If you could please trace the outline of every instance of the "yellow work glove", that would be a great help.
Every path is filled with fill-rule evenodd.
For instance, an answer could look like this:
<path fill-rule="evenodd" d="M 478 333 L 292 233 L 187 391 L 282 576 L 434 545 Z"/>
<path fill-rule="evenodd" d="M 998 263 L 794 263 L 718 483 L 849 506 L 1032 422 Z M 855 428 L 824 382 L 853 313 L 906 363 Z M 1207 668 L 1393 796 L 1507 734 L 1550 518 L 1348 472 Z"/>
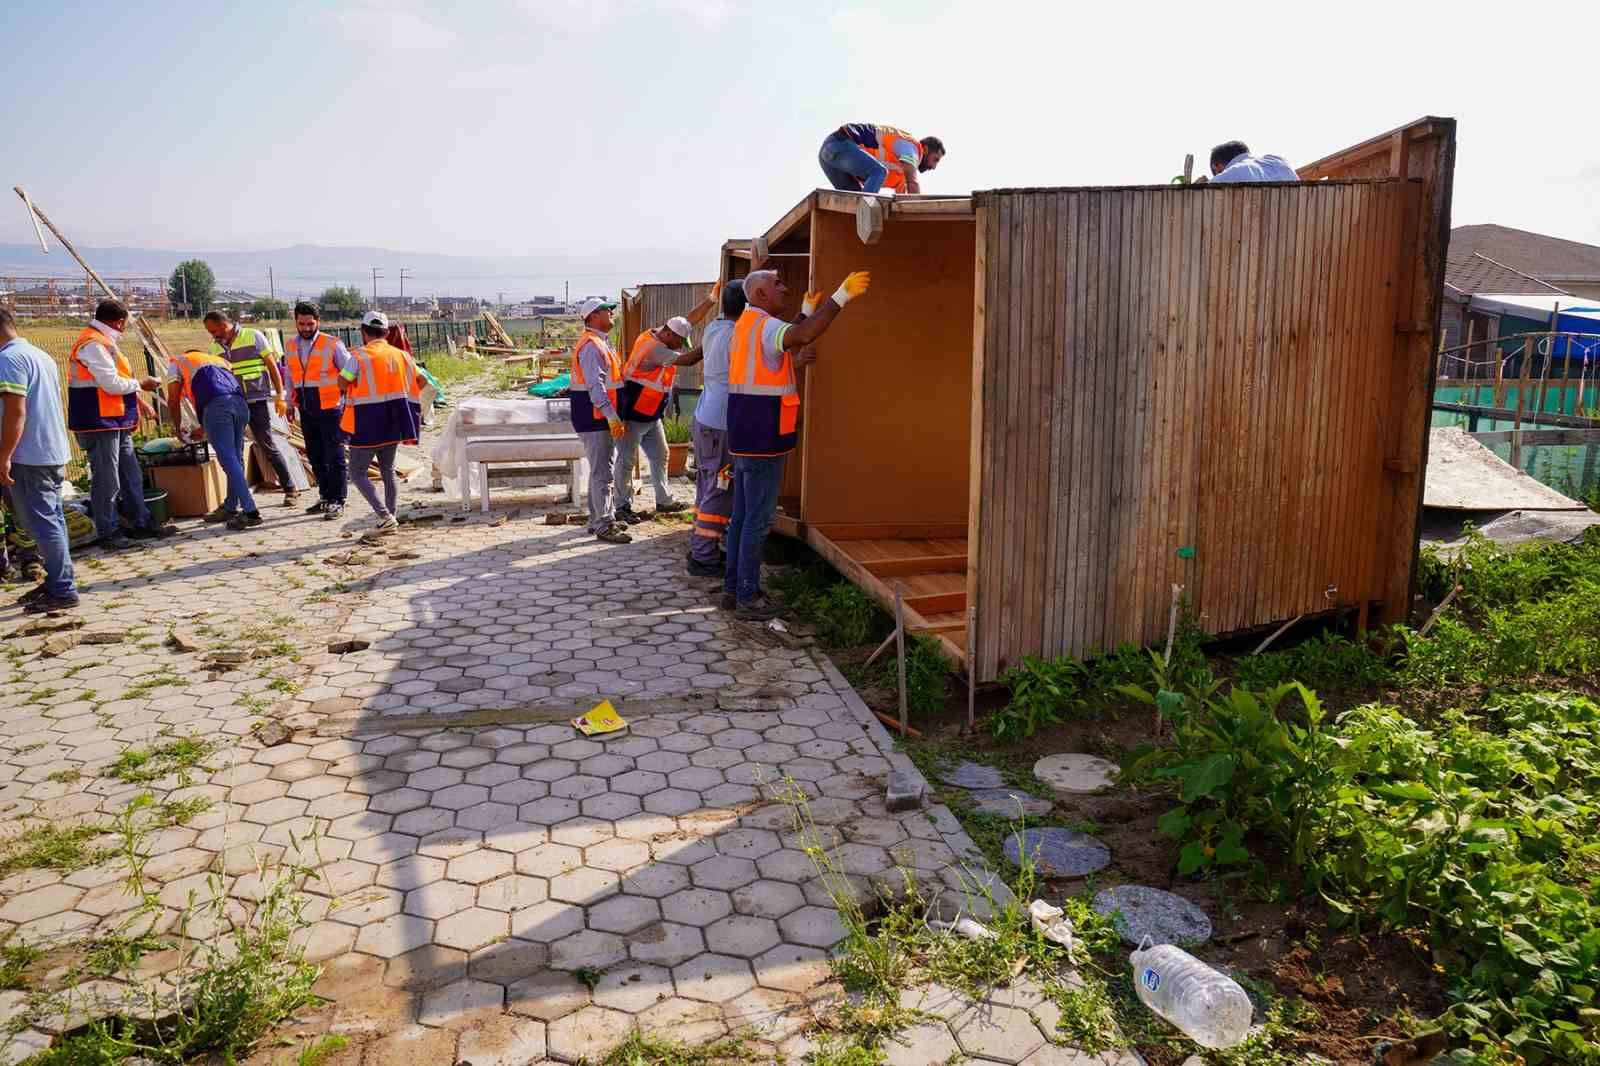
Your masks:
<path fill-rule="evenodd" d="M 277 412 L 280 416 L 287 418 L 287 407 L 283 397 L 276 397 L 274 400 L 274 405 Z"/>
<path fill-rule="evenodd" d="M 802 301 L 801 312 L 802 316 L 808 316 L 812 314 L 825 297 L 821 290 L 806 293 Z"/>
<path fill-rule="evenodd" d="M 714 283 L 708 293 L 707 298 L 713 305 L 717 305 L 722 289 L 722 283 L 719 281 Z"/>
<path fill-rule="evenodd" d="M 608 426 L 611 437 L 615 440 L 621 440 L 625 434 L 625 426 L 619 419 L 608 419 Z"/>
<path fill-rule="evenodd" d="M 848 274 L 831 298 L 842 308 L 852 299 L 866 292 L 870 284 L 870 274 L 865 271 L 859 271 Z"/>

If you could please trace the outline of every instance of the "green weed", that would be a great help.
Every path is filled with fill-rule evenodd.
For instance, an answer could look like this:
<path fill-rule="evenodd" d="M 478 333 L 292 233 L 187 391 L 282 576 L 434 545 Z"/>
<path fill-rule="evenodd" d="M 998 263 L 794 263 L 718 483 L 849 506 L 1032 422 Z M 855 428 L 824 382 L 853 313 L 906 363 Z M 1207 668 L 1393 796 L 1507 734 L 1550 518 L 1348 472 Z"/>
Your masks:
<path fill-rule="evenodd" d="M 0 991 L 21 990 L 26 988 L 25 972 L 27 968 L 43 956 L 43 951 L 32 945 L 8 942 L 0 943 Z"/>
<path fill-rule="evenodd" d="M 1384 660 L 1363 644 L 1356 643 L 1336 634 L 1326 633 L 1284 650 L 1243 657 L 1234 663 L 1231 682 L 1237 687 L 1258 692 L 1293 680 L 1318 690 L 1339 690 L 1384 684 L 1392 678 L 1393 670 Z"/>
<path fill-rule="evenodd" d="M 348 1040 L 344 1035 L 334 1034 L 325 1036 L 302 1048 L 296 1056 L 296 1066 L 321 1066 L 334 1055 L 348 1047 Z"/>
<path fill-rule="evenodd" d="M 196 769 L 208 769 L 201 763 L 215 748 L 214 742 L 191 736 L 176 739 L 155 747 L 143 749 L 134 748 L 126 749 L 104 771 L 105 775 L 130 783 L 148 783 L 176 773 L 182 785 L 189 784 L 189 772 Z"/>
<path fill-rule="evenodd" d="M 31 828 L 11 840 L 0 843 L 0 877 L 21 869 L 46 869 L 69 872 L 96 864 L 114 853 L 94 843 L 108 832 L 105 828 L 93 825 L 59 826 L 51 823 Z"/>
<path fill-rule="evenodd" d="M 854 647 L 880 639 L 892 629 L 892 621 L 872 599 L 823 564 L 783 568 L 772 577 L 770 587 L 800 619 L 814 626 L 819 640 L 830 647 Z"/>
<path fill-rule="evenodd" d="M 692 1046 L 634 1029 L 625 1040 L 602 1060 L 601 1066 L 733 1066 L 737 1064 L 762 1062 L 768 1054 L 737 1038 L 724 1039 L 704 1046 Z"/>

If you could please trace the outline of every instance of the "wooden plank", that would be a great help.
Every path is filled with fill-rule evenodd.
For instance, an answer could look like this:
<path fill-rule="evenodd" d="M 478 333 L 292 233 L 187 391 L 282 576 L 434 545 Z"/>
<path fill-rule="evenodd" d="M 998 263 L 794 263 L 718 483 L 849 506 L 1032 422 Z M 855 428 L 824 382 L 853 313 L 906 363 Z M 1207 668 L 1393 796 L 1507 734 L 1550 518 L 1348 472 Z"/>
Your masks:
<path fill-rule="evenodd" d="M 966 573 L 967 555 L 933 555 L 918 557 L 872 561 L 862 564 L 869 574 L 879 577 L 894 577 L 932 573 Z"/>
<path fill-rule="evenodd" d="M 1514 421 L 1517 415 L 1516 409 L 1497 406 L 1481 406 L 1442 401 L 1435 401 L 1430 404 L 1432 410 L 1473 415 L 1497 421 Z M 1530 423 L 1564 428 L 1583 429 L 1600 427 L 1600 419 L 1574 415 L 1561 415 L 1547 413 L 1524 419 Z"/>
<path fill-rule="evenodd" d="M 768 252 L 783 250 L 779 246 L 798 232 L 802 232 L 804 226 L 808 221 L 813 209 L 822 193 L 815 192 L 809 194 L 787 212 L 756 241 L 764 240 Z M 759 252 L 757 243 L 752 242 L 752 263 L 758 263 L 764 256 Z M 853 203 L 850 209 L 853 213 L 854 208 Z"/>
<path fill-rule="evenodd" d="M 815 526 L 821 534 L 834 541 L 902 539 L 913 540 L 960 538 L 966 536 L 967 528 L 964 523 L 904 524 L 852 524 L 824 523 Z"/>
<path fill-rule="evenodd" d="M 924 199 L 919 200 L 896 197 L 889 203 L 889 215 L 892 220 L 916 221 L 931 218 L 951 218 L 974 217 L 975 211 L 972 197 L 959 197 Z"/>
<path fill-rule="evenodd" d="M 1524 444 L 1541 446 L 1558 445 L 1579 445 L 1600 443 L 1600 428 L 1585 429 L 1523 430 L 1521 436 Z M 1474 439 L 1483 444 L 1508 444 L 1516 435 L 1515 431 L 1490 431 L 1470 434 Z"/>
<path fill-rule="evenodd" d="M 986 606 L 983 591 L 986 587 L 980 580 L 983 558 L 980 548 L 986 532 L 985 514 L 986 494 L 985 466 L 987 445 L 992 438 L 993 426 L 985 416 L 987 397 L 986 353 L 991 281 L 989 267 L 993 239 L 993 209 L 979 204 L 975 207 L 974 304 L 972 343 L 971 391 L 969 401 L 970 436 L 969 446 L 967 595 L 972 611 L 971 631 L 967 635 L 969 681 L 990 670 L 989 649 L 980 636 L 980 629 L 987 625 Z"/>
<path fill-rule="evenodd" d="M 905 605 L 908 610 L 924 616 L 955 612 L 965 610 L 966 598 L 964 591 L 944 594 L 912 597 L 905 600 Z"/>

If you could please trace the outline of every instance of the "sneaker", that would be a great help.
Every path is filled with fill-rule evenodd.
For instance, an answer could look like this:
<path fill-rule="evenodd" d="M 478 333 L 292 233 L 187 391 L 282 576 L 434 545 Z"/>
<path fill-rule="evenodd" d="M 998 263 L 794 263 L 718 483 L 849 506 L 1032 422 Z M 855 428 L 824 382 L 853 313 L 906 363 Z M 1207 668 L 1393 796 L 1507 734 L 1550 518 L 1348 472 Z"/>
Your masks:
<path fill-rule="evenodd" d="M 220 507 L 203 516 L 203 521 L 207 523 L 222 523 L 227 522 L 236 516 L 239 512 Z"/>
<path fill-rule="evenodd" d="M 341 516 L 343 511 L 343 504 L 338 502 L 328 503 L 322 507 L 322 513 L 325 521 L 331 521 L 335 520 Z"/>
<path fill-rule="evenodd" d="M 775 617 L 780 611 L 779 605 L 763 594 L 758 594 L 755 598 L 745 603 L 738 604 L 734 611 L 735 617 L 744 620 L 762 621 Z"/>
<path fill-rule="evenodd" d="M 158 526 L 142 527 L 129 529 L 125 531 L 126 536 L 138 540 L 165 538 L 175 535 L 178 531 L 178 527 L 172 523 L 166 523 Z"/>
<path fill-rule="evenodd" d="M 616 522 L 595 533 L 596 539 L 603 542 L 615 544 L 624 544 L 631 543 L 633 538 L 625 531 L 626 527 Z"/>
<path fill-rule="evenodd" d="M 237 514 L 228 520 L 227 529 L 238 531 L 263 525 L 263 520 L 258 510 L 256 511 L 247 511 Z"/>
<path fill-rule="evenodd" d="M 299 490 L 290 489 L 284 492 L 283 506 L 287 507 L 292 506 L 297 502 L 299 495 Z"/>
<path fill-rule="evenodd" d="M 734 594 L 725 591 L 721 593 L 718 606 L 723 610 L 732 611 L 737 610 L 737 601 Z"/>
<path fill-rule="evenodd" d="M 309 515 L 313 514 L 324 513 L 329 505 L 326 501 L 320 499 L 305 509 L 304 513 Z"/>
<path fill-rule="evenodd" d="M 385 514 L 378 522 L 375 528 L 375 532 L 392 532 L 398 529 L 399 523 L 395 515 L 391 514 Z"/>
<path fill-rule="evenodd" d="M 41 614 L 56 611 L 69 610 L 77 607 L 80 602 L 79 596 L 75 594 L 67 597 L 62 597 L 46 594 L 26 604 L 23 611 L 28 614 Z"/>
<path fill-rule="evenodd" d="M 690 558 L 687 563 L 687 572 L 690 576 L 699 577 L 719 577 L 724 575 L 726 566 L 720 566 L 715 563 Z"/>
<path fill-rule="evenodd" d="M 47 595 L 47 591 L 44 585 L 40 584 L 21 595 L 15 602 L 17 605 L 25 605 L 35 601 Z"/>
<path fill-rule="evenodd" d="M 630 507 L 618 507 L 614 513 L 614 521 L 621 523 L 626 523 L 628 526 L 641 524 L 647 519 L 640 515 Z"/>
<path fill-rule="evenodd" d="M 690 505 L 676 500 L 671 500 L 664 504 L 657 504 L 656 508 L 656 512 L 662 514 L 672 514 L 684 512 L 690 509 Z"/>
<path fill-rule="evenodd" d="M 128 537 L 119 533 L 106 537 L 99 538 L 95 543 L 104 551 L 122 551 L 131 549 L 137 546 L 136 542 Z"/>

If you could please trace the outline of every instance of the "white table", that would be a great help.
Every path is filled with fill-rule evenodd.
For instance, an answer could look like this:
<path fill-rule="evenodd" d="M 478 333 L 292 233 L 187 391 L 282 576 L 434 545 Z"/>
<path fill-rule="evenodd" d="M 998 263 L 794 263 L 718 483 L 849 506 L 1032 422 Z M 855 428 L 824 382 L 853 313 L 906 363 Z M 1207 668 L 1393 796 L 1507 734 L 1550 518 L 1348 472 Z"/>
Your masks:
<path fill-rule="evenodd" d="M 491 465 L 514 467 L 497 473 L 503 476 L 542 475 L 550 473 L 552 467 L 566 466 L 564 474 L 572 503 L 581 505 L 587 473 L 582 442 L 571 426 L 567 399 L 549 400 L 530 397 L 526 400 L 470 399 L 462 402 L 451 414 L 443 439 L 434 454 L 437 471 L 441 455 L 453 460 L 444 466 L 455 469 L 463 511 L 471 508 L 472 477 L 470 465 L 476 462 L 481 511 L 490 510 Z"/>

